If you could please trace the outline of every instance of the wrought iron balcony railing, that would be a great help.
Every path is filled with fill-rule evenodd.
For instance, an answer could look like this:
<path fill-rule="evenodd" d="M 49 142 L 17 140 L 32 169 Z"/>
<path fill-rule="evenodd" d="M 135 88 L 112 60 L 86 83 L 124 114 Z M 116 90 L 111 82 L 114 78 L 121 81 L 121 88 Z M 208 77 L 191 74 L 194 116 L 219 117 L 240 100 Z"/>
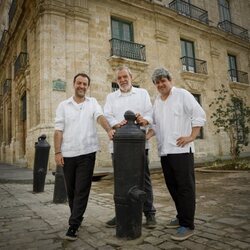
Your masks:
<path fill-rule="evenodd" d="M 220 22 L 219 21 L 218 26 L 219 28 L 225 31 L 238 36 L 245 40 L 249 41 L 248 32 L 248 30 L 227 20 L 224 21 Z"/>
<path fill-rule="evenodd" d="M 9 92 L 10 92 L 11 88 L 11 79 L 6 79 L 3 84 L 3 95 L 4 95 Z"/>
<path fill-rule="evenodd" d="M 21 70 L 24 70 L 27 65 L 28 61 L 28 53 L 22 52 L 21 52 L 17 58 L 14 64 L 14 73 L 15 77 Z"/>
<path fill-rule="evenodd" d="M 209 22 L 208 16 L 208 12 L 196 6 L 182 0 L 175 0 L 169 3 L 169 8 L 170 8 L 176 11 L 182 15 L 195 19 L 206 24 L 210 23 Z"/>
<path fill-rule="evenodd" d="M 135 43 L 118 39 L 113 38 L 110 40 L 111 48 L 111 56 L 115 55 L 116 56 L 132 59 L 142 61 L 146 61 L 146 56 L 145 45 Z"/>
<path fill-rule="evenodd" d="M 2 51 L 5 43 L 8 35 L 8 31 L 6 30 L 4 30 L 2 34 L 1 40 L 0 43 L 0 53 Z"/>
<path fill-rule="evenodd" d="M 11 6 L 9 12 L 9 24 L 10 24 L 14 17 L 17 7 L 17 0 L 12 0 Z"/>
<path fill-rule="evenodd" d="M 182 67 L 183 71 L 187 71 L 196 73 L 207 74 L 207 63 L 206 61 L 193 58 L 185 56 L 180 58 L 182 63 Z"/>
<path fill-rule="evenodd" d="M 234 82 L 237 82 L 249 84 L 248 75 L 248 73 L 246 72 L 241 71 L 234 69 L 229 69 L 228 71 L 230 79 Z"/>

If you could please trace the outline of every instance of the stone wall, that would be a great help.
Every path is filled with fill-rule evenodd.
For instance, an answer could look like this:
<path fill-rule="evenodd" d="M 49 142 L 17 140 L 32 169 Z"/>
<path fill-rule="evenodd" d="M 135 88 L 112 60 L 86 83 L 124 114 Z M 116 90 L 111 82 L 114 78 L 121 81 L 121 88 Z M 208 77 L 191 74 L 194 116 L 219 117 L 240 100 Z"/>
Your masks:
<path fill-rule="evenodd" d="M 229 139 L 222 129 L 219 135 L 215 135 L 215 128 L 210 118 L 212 111 L 209 107 L 215 96 L 214 90 L 221 84 L 226 85 L 230 91 L 234 91 L 249 104 L 249 84 L 232 83 L 228 76 L 228 64 L 227 53 L 237 56 L 239 70 L 249 72 L 250 63 L 249 42 L 243 40 L 218 29 L 219 16 L 217 1 L 191 1 L 199 7 L 208 10 L 210 23 L 207 25 L 182 15 L 166 7 L 170 1 L 140 1 L 111 0 L 101 1 L 97 0 L 73 1 L 62 0 L 52 1 L 19 1 L 16 15 L 9 27 L 9 33 L 10 39 L 4 53 L 0 53 L 1 64 L 0 71 L 0 80 L 4 81 L 6 77 L 12 78 L 11 107 L 11 128 L 6 127 L 4 122 L 0 126 L 1 161 L 33 167 L 34 155 L 34 144 L 41 134 L 47 134 L 47 139 L 51 146 L 49 164 L 50 169 L 55 169 L 53 142 L 54 122 L 55 110 L 59 103 L 73 94 L 72 82 L 75 74 L 83 71 L 89 74 L 91 78 L 91 86 L 88 94 L 96 98 L 103 107 L 108 93 L 112 91 L 111 84 L 115 79 L 114 71 L 117 66 L 124 64 L 131 68 L 133 75 L 134 83 L 148 90 L 153 102 L 157 92 L 150 79 L 154 68 L 161 66 L 168 68 L 173 74 L 175 85 L 186 89 L 195 94 L 200 94 L 202 106 L 206 112 L 208 121 L 204 129 L 204 139 L 195 140 L 196 152 L 196 161 L 205 161 L 229 157 Z M 110 57 L 111 17 L 129 21 L 133 23 L 134 42 L 146 46 L 146 61 L 138 61 L 114 56 Z M 207 74 L 201 74 L 183 71 L 180 59 L 181 55 L 180 39 L 186 39 L 194 42 L 196 58 L 207 61 Z M 111 166 L 111 159 L 108 150 L 108 136 L 98 124 L 98 132 L 102 151 L 97 155 L 97 167 Z M 229 2 L 235 7 L 232 12 L 235 22 L 244 27 L 249 27 L 250 21 L 246 11 L 250 7 L 243 1 L 238 6 L 234 0 Z M 22 50 L 22 40 L 27 37 L 28 64 L 20 74 L 14 77 L 14 64 L 17 57 Z M 27 119 L 24 127 L 20 119 L 20 98 L 25 92 L 27 99 Z M 151 164 L 159 164 L 155 138 L 151 142 L 150 160 Z M 10 129 L 12 139 L 6 144 L 3 133 Z M 0 8 L 0 14 L 7 15 L 8 11 Z M 245 150 L 244 155 L 249 154 L 250 150 L 249 145 Z M 5 105 L 1 96 L 1 106 Z M 5 9 L 9 6 L 5 0 Z M 0 108 L 1 119 L 3 114 Z"/>

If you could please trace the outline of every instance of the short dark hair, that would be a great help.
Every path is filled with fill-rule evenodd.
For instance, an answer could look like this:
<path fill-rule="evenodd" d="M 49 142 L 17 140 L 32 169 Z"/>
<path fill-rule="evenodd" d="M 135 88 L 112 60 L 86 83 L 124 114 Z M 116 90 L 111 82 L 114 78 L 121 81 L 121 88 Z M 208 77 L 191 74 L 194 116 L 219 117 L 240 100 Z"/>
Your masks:
<path fill-rule="evenodd" d="M 152 75 L 152 80 L 154 84 L 159 80 L 163 79 L 161 78 L 166 78 L 170 81 L 172 80 L 172 76 L 170 72 L 167 69 L 163 68 L 158 68 L 156 69 L 155 69 Z"/>
<path fill-rule="evenodd" d="M 77 77 L 80 76 L 84 77 L 88 79 L 88 85 L 90 85 L 90 77 L 85 73 L 79 73 L 75 75 L 73 81 L 75 83 Z"/>

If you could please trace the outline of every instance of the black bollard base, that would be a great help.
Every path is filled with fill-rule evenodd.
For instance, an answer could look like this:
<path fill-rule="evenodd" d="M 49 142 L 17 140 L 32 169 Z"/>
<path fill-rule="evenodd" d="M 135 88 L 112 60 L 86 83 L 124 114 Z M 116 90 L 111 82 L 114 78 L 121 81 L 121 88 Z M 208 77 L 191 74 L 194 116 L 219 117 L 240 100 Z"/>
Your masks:
<path fill-rule="evenodd" d="M 142 205 L 138 202 L 133 202 L 129 204 L 117 204 L 115 205 L 116 211 L 116 237 L 120 238 L 124 238 L 130 240 L 132 240 L 140 237 L 141 236 L 142 226 Z"/>
<path fill-rule="evenodd" d="M 67 201 L 67 196 L 65 184 L 64 177 L 63 168 L 59 166 L 57 166 L 56 171 L 54 175 L 55 175 L 54 195 L 53 196 L 53 203 L 59 204 L 62 203 L 66 203 Z"/>
<path fill-rule="evenodd" d="M 34 173 L 33 176 L 33 193 L 37 193 L 44 192 L 44 188 L 45 184 L 46 173 L 38 172 L 39 173 Z"/>

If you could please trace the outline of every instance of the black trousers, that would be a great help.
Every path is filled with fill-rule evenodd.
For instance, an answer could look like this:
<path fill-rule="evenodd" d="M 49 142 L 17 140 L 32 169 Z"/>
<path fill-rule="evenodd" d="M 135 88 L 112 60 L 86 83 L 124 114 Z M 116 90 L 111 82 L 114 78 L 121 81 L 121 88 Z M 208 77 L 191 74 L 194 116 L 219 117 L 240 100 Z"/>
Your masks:
<path fill-rule="evenodd" d="M 161 157 L 161 163 L 163 171 L 166 184 L 172 198 L 174 200 L 177 212 L 177 217 L 181 226 L 188 227 L 191 229 L 194 229 L 195 200 L 195 185 L 194 164 L 194 160 L 193 153 L 185 153 L 181 154 L 170 154 L 166 156 Z"/>
<path fill-rule="evenodd" d="M 153 214 L 153 216 L 156 212 L 156 210 L 153 204 L 153 192 L 152 185 L 151 181 L 149 168 L 148 153 L 148 149 L 146 149 L 145 152 L 146 156 L 145 160 L 144 179 L 144 190 L 146 193 L 147 194 L 147 198 L 145 202 L 144 201 L 143 211 L 145 216 L 147 216 L 149 214 Z"/>
<path fill-rule="evenodd" d="M 91 186 L 96 156 L 96 152 L 92 153 L 75 157 L 65 157 L 64 160 L 64 167 L 63 167 L 68 199 L 69 206 L 70 208 L 71 214 L 69 218 L 69 225 L 75 227 L 76 229 L 80 226 L 83 219 L 83 215 L 86 209 L 88 201 Z"/>

